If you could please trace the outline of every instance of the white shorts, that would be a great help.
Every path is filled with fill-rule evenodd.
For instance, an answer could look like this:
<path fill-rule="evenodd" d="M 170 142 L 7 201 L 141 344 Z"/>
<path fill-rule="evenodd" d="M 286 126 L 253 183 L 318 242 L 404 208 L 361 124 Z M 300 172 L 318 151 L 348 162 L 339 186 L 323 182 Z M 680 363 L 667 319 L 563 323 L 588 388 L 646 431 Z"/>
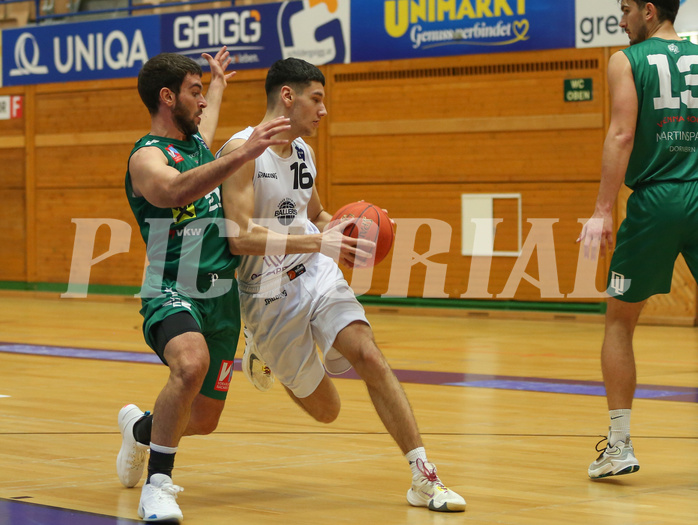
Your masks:
<path fill-rule="evenodd" d="M 266 287 L 266 291 L 255 293 L 243 292 L 244 285 L 240 285 L 240 301 L 242 317 L 246 327 L 247 335 L 251 336 L 258 353 L 279 380 L 299 398 L 305 398 L 313 393 L 325 375 L 325 369 L 332 374 L 340 374 L 352 368 L 350 363 L 332 346 L 339 332 L 355 320 L 368 324 L 364 310 L 333 260 L 321 254 L 312 254 L 293 280 L 280 280 L 278 286 Z M 324 367 L 316 349 L 316 343 L 324 357 Z"/>

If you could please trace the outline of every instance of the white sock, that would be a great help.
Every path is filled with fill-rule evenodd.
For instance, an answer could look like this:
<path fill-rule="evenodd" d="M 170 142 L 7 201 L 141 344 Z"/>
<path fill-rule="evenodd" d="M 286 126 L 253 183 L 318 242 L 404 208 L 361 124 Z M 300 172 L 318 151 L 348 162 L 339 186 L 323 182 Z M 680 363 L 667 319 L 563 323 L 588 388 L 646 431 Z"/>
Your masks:
<path fill-rule="evenodd" d="M 413 477 L 415 477 L 421 474 L 417 466 L 417 459 L 421 459 L 422 462 L 427 463 L 427 458 L 426 453 L 424 447 L 419 447 L 412 450 L 405 455 L 411 469 Z"/>
<path fill-rule="evenodd" d="M 151 442 L 150 445 L 150 450 L 152 451 L 159 452 L 165 454 L 174 454 L 178 451 L 178 447 L 169 447 L 155 444 Z"/>
<path fill-rule="evenodd" d="M 615 410 L 610 410 L 609 413 L 611 425 L 608 441 L 609 445 L 612 446 L 619 441 L 624 441 L 630 433 L 630 425 L 631 409 L 619 409 Z"/>

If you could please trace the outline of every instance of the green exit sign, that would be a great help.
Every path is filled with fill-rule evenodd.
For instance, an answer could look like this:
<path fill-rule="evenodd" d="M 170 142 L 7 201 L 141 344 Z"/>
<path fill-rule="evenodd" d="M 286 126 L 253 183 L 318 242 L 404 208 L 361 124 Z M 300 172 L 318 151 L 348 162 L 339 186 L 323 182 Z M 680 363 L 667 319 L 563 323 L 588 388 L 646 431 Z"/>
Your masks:
<path fill-rule="evenodd" d="M 590 78 L 581 78 L 577 79 L 564 79 L 564 100 L 567 102 L 574 102 L 589 101 L 593 100 L 593 80 Z"/>

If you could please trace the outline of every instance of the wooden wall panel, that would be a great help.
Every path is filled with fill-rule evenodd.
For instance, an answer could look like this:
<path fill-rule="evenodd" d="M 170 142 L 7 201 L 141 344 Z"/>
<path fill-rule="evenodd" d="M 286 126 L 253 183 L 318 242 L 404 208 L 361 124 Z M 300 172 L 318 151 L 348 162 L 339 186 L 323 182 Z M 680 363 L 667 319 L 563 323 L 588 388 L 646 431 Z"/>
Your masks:
<path fill-rule="evenodd" d="M 37 148 L 36 163 L 36 183 L 38 188 L 85 188 L 96 188 L 119 188 L 124 192 L 124 179 L 127 168 L 128 157 L 134 142 L 139 136 L 134 138 L 133 143 L 121 144 L 78 146 L 65 146 L 43 147 Z"/>
<path fill-rule="evenodd" d="M 472 259 L 461 255 L 461 193 L 522 193 L 523 237 L 524 245 L 531 226 L 527 219 L 556 219 L 553 229 L 554 247 L 540 245 L 532 255 L 525 272 L 534 279 L 549 282 L 538 270 L 537 252 L 543 248 L 546 257 L 554 257 L 558 274 L 560 297 L 543 296 L 546 292 L 526 281 L 521 282 L 514 299 L 527 301 L 564 300 L 563 296 L 574 291 L 579 248 L 575 241 L 582 229 L 578 219 L 586 217 L 593 205 L 597 188 L 595 183 L 555 184 L 503 184 L 450 184 L 430 185 L 388 184 L 333 187 L 328 207 L 334 211 L 347 202 L 363 199 L 383 206 L 398 223 L 395 247 L 401 241 L 400 219 L 435 219 L 442 222 L 437 230 L 437 235 L 448 235 L 448 225 L 451 229 L 450 246 L 448 252 L 429 257 L 434 263 L 447 265 L 446 279 L 431 289 L 425 287 L 425 266 L 420 263 L 412 267 L 407 295 L 411 297 L 442 297 L 459 298 L 468 290 Z M 407 275 L 397 273 L 409 267 L 409 262 L 395 260 L 394 253 L 374 269 L 372 285 L 369 294 L 384 294 L 390 291 L 390 279 L 405 282 Z M 489 294 L 498 295 L 504 291 L 516 261 L 515 257 L 494 257 L 487 287 Z M 429 228 L 425 226 L 418 231 L 414 242 L 415 252 L 426 253 L 433 241 Z M 516 245 L 516 226 L 509 217 L 497 230 L 507 246 Z M 596 290 L 605 289 L 605 273 L 606 263 L 602 258 L 597 273 Z M 581 297 L 569 299 L 574 302 L 599 302 L 599 297 Z M 488 299 L 497 297 L 478 297 Z"/>
<path fill-rule="evenodd" d="M 145 247 L 122 189 L 101 189 L 97 191 L 90 189 L 47 189 L 37 191 L 37 281 L 42 282 L 68 283 L 76 234 L 76 225 L 71 221 L 75 218 L 102 218 L 115 219 L 129 223 L 132 229 L 129 252 L 116 254 L 93 266 L 89 283 L 126 286 L 130 285 L 135 286 L 141 283 L 145 258 Z M 95 258 L 109 249 L 110 229 L 103 225 L 97 232 L 95 239 L 94 254 Z"/>
<path fill-rule="evenodd" d="M 8 120 L 0 120 L 0 135 L 5 139 L 15 138 L 14 142 L 24 135 L 24 119 L 10 119 Z M 0 90 L 0 95 L 4 96 L 12 93 L 6 90 Z"/>
<path fill-rule="evenodd" d="M 150 126 L 149 116 L 138 96 L 135 79 L 131 79 L 131 86 L 122 88 L 101 88 L 97 83 L 93 89 L 78 89 L 87 83 L 82 83 L 73 91 L 38 92 L 36 102 L 36 135 L 48 135 L 107 131 L 111 133 L 121 131 L 130 131 L 136 129 L 148 130 Z"/>
<path fill-rule="evenodd" d="M 474 117 L 514 117 L 526 115 L 547 115 L 571 113 L 601 113 L 603 109 L 603 49 L 590 49 L 450 57 L 332 66 L 329 73 L 336 75 L 329 106 L 335 122 L 348 122 L 360 120 L 387 120 Z M 563 79 L 581 77 L 593 79 L 595 95 L 592 101 L 571 104 L 564 102 Z"/>
<path fill-rule="evenodd" d="M 423 135 L 352 137 L 331 138 L 332 161 L 330 167 L 332 184 L 401 183 L 431 183 L 485 181 L 548 181 L 552 182 L 571 181 L 597 181 L 599 176 L 603 134 L 602 129 L 592 130 L 545 131 Z"/>
<path fill-rule="evenodd" d="M 21 189 L 14 189 L 6 188 L 3 182 L 2 191 L 3 216 L 12 219 L 3 221 L 3 225 L 0 229 L 0 253 L 2 257 L 2 264 L 0 264 L 0 281 L 26 281 L 26 252 L 24 248 L 26 239 L 25 218 L 25 191 Z"/>
<path fill-rule="evenodd" d="M 8 148 L 6 149 L 0 149 L 0 186 L 3 190 L 10 189 L 24 189 L 25 185 L 25 150 L 18 148 Z"/>

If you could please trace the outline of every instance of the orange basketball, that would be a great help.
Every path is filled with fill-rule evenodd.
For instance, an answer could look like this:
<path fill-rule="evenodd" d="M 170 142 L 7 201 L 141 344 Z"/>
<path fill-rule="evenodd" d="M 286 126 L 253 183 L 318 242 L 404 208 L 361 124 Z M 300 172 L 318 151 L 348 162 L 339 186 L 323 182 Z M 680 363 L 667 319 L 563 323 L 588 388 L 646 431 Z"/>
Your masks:
<path fill-rule="evenodd" d="M 394 230 L 388 214 L 380 208 L 368 202 L 361 201 L 348 204 L 339 209 L 333 216 L 332 221 L 350 218 L 357 219 L 344 230 L 345 235 L 355 238 L 367 239 L 376 243 L 375 253 L 372 259 L 368 264 L 369 266 L 377 264 L 385 258 L 391 249 L 394 239 Z"/>

